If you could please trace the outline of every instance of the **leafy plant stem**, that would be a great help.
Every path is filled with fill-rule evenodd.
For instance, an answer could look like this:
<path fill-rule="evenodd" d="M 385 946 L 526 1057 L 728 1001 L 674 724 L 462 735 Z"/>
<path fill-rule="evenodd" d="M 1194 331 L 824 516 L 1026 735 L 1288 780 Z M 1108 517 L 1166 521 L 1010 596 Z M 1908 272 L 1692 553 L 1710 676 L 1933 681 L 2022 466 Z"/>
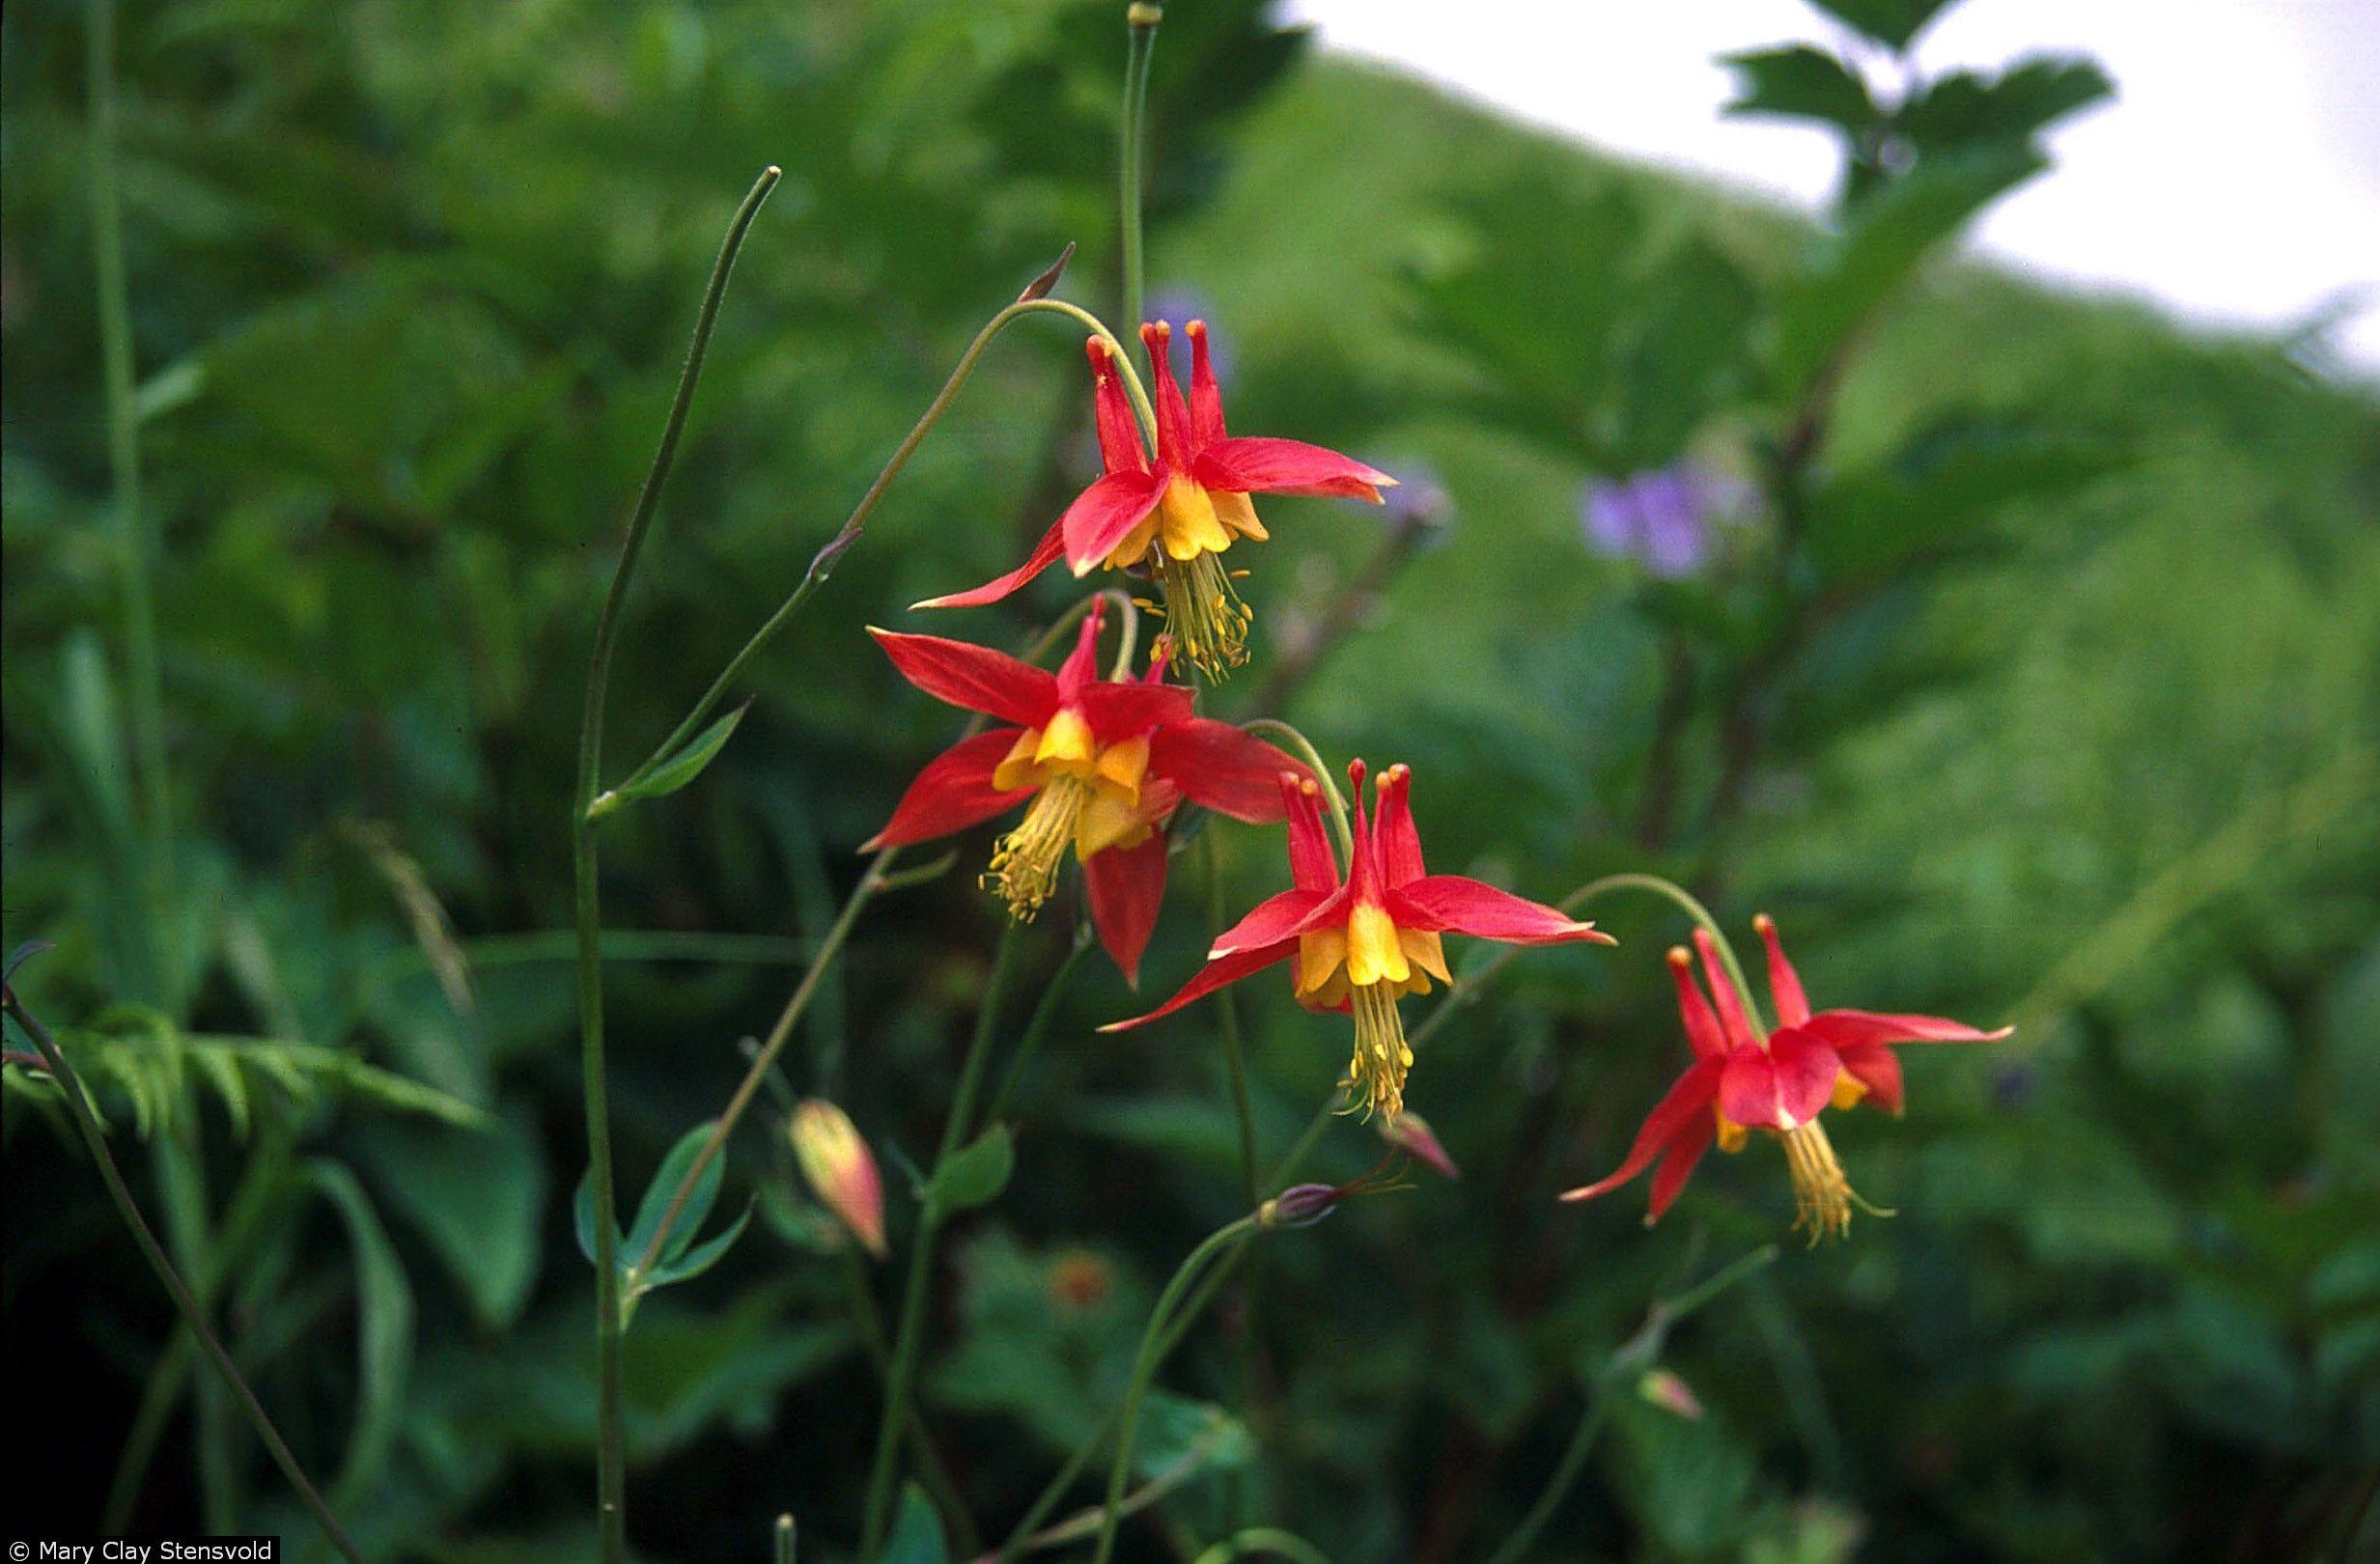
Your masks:
<path fill-rule="evenodd" d="M 1627 1376 L 1649 1367 L 1659 1358 L 1668 1334 L 1677 1324 L 1730 1288 L 1772 1264 L 1779 1253 L 1776 1245 L 1767 1245 L 1744 1255 L 1695 1286 L 1671 1298 L 1655 1299 L 1638 1330 L 1610 1354 L 1594 1378 L 1582 1417 L 1546 1486 L 1515 1530 L 1490 1558 L 1488 1564 L 1514 1564 L 1529 1555 L 1530 1550 L 1576 1481 L 1610 1411 L 1612 1392 Z"/>
<path fill-rule="evenodd" d="M 1054 1019 L 1054 1015 L 1075 973 L 1096 944 L 1088 924 L 1079 928 L 1066 957 L 1045 986 L 1041 995 L 985 1112 L 985 1123 L 1002 1122 L 1023 1076 Z"/>
<path fill-rule="evenodd" d="M 946 1464 L 929 1438 L 913 1397 L 902 1409 L 908 1441 L 922 1477 L 959 1550 L 971 1553 L 980 1548 L 980 1538 Z M 865 1349 L 881 1376 L 887 1370 L 890 1358 L 881 1313 L 870 1289 L 868 1265 L 855 1245 L 847 1243 L 840 1246 L 839 1258 L 855 1325 Z"/>
<path fill-rule="evenodd" d="M 277 1466 L 332 1544 L 352 1564 L 362 1564 L 362 1556 L 295 1459 L 209 1324 L 207 1317 L 138 1209 L 106 1142 L 81 1082 L 44 1026 L 22 1004 L 12 987 L 0 988 L 7 1013 L 18 1022 L 60 1086 L 68 1110 L 119 1215 L 207 1358 L 224 1382 Z"/>
<path fill-rule="evenodd" d="M 719 304 L 743 237 L 782 172 L 772 164 L 756 181 L 731 221 L 703 297 L 687 354 L 655 458 L 638 496 L 598 622 L 583 707 L 572 816 L 577 967 L 585 1120 L 594 1197 L 598 1380 L 598 1537 L 602 1564 L 620 1564 L 625 1556 L 625 1444 L 622 1426 L 621 1364 L 624 1334 L 603 1031 L 599 872 L 593 810 L 601 766 L 602 729 L 613 647 L 627 593 L 685 427 Z"/>
<path fill-rule="evenodd" d="M 897 1464 L 900 1410 L 910 1398 L 922 1341 L 926 1300 L 932 1277 L 932 1257 L 942 1215 L 936 1203 L 928 1199 L 919 1205 L 897 1332 L 893 1341 L 884 1400 L 866 1501 L 861 1559 L 872 1562 L 879 1557 L 889 1520 Z M 1005 922 L 932 1170 L 938 1174 L 966 1141 L 985 1072 L 1003 996 L 1022 943 L 1021 923 Z"/>
<path fill-rule="evenodd" d="M 1190 1251 L 1162 1291 L 1141 1343 L 1123 1402 L 1104 1506 L 1105 1513 L 1093 1555 L 1093 1564 L 1105 1564 L 1110 1558 L 1124 1513 L 1122 1507 L 1131 1470 L 1131 1460 L 1140 1410 L 1162 1355 L 1165 1321 L 1211 1259 L 1236 1247 L 1260 1229 L 1256 1216 L 1250 1213 L 1216 1230 Z"/>

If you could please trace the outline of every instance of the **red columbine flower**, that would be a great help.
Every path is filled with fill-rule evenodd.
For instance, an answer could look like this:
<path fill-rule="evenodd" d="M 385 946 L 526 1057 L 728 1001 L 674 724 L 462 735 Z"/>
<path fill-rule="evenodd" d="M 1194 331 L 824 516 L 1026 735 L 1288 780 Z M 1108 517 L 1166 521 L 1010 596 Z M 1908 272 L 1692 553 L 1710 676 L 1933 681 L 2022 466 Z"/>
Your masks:
<path fill-rule="evenodd" d="M 1716 1010 L 1694 982 L 1687 950 L 1673 946 L 1667 956 L 1694 1062 L 1648 1116 L 1621 1166 L 1606 1179 L 1563 1193 L 1568 1202 L 1593 1198 L 1632 1179 L 1657 1159 L 1647 1224 L 1664 1215 L 1715 1137 L 1725 1152 L 1739 1151 L 1752 1128 L 1781 1136 L 1796 1192 L 1798 1227 L 1807 1227 L 1813 1239 L 1846 1232 L 1855 1196 L 1818 1116 L 1828 1105 L 1847 1109 L 1866 1097 L 1895 1115 L 1903 1108 L 1902 1077 L 1891 1046 L 1921 1042 L 1992 1042 L 2008 1036 L 2010 1028 L 1986 1033 L 1954 1021 L 1922 1016 L 1834 1009 L 1812 1016 L 1800 980 L 1781 948 L 1773 920 L 1763 913 L 1753 920 L 1767 946 L 1771 992 L 1781 1025 L 1763 1040 L 1717 960 L 1716 942 L 1704 929 L 1694 934 Z"/>
<path fill-rule="evenodd" d="M 1078 646 L 1055 675 L 997 652 L 954 640 L 871 629 L 904 677 L 930 695 L 1007 724 L 961 741 L 930 763 L 912 783 L 888 823 L 862 850 L 911 844 L 959 830 L 1031 799 L 1021 826 L 1001 838 L 982 882 L 1002 896 L 1019 921 L 1029 921 L 1050 895 L 1068 845 L 1081 862 L 1092 919 L 1105 947 L 1129 980 L 1134 980 L 1162 901 L 1167 865 L 1162 826 L 1183 797 L 1241 821 L 1267 822 L 1281 817 L 1275 780 L 1284 768 L 1299 768 L 1288 755 L 1228 724 L 1194 716 L 1191 690 L 1164 683 L 1162 659 L 1139 681 L 1100 681 L 1094 667 L 1103 613 L 1096 601 L 1082 625 Z"/>
<path fill-rule="evenodd" d="M 919 608 L 983 604 L 1006 597 L 1036 577 L 1063 553 L 1078 577 L 1101 566 L 1118 570 L 1145 563 L 1162 591 L 1168 636 L 1179 654 L 1212 678 L 1243 662 L 1250 612 L 1241 601 L 1219 558 L 1237 538 L 1262 542 L 1268 537 L 1248 497 L 1254 492 L 1339 496 L 1378 502 L 1395 480 L 1344 455 L 1292 439 L 1228 436 L 1202 321 L 1187 325 L 1192 354 L 1191 389 L 1187 403 L 1168 362 L 1169 324 L 1161 321 L 1140 328 L 1152 363 L 1158 449 L 1154 463 L 1146 458 L 1140 431 L 1105 340 L 1092 338 L 1087 350 L 1095 378 L 1095 416 L 1105 473 L 1078 497 L 1020 568 L 978 588 L 916 604 Z"/>
<path fill-rule="evenodd" d="M 1402 1110 L 1403 1083 L 1413 1060 L 1395 1004 L 1400 995 L 1429 991 L 1431 978 L 1449 983 L 1440 936 L 1448 931 L 1526 945 L 1611 938 L 1555 909 L 1464 877 L 1428 875 L 1407 796 L 1410 768 L 1394 765 L 1379 777 L 1377 823 L 1367 819 L 1362 806 L 1363 762 L 1348 768 L 1357 795 L 1353 858 L 1343 880 L 1321 817 L 1318 786 L 1312 778 L 1292 772 L 1281 775 L 1294 888 L 1268 900 L 1215 940 L 1208 964 L 1166 1003 L 1146 1015 L 1100 1028 L 1107 1033 L 1144 1024 L 1231 982 L 1294 956 L 1293 995 L 1306 1008 L 1352 1013 L 1357 1034 L 1349 1074 L 1369 1110 L 1395 1116 Z"/>

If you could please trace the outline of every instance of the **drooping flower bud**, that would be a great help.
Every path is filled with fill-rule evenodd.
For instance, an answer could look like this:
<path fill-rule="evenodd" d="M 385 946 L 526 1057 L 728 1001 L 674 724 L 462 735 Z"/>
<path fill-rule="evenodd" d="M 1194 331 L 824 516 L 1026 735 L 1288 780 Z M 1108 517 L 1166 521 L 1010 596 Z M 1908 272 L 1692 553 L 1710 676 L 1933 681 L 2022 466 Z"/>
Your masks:
<path fill-rule="evenodd" d="M 1445 1178 L 1459 1181 L 1463 1175 L 1427 1122 L 1416 1112 L 1405 1110 L 1391 1116 L 1380 1116 L 1373 1122 L 1386 1143 Z"/>
<path fill-rule="evenodd" d="M 1277 1230 L 1311 1226 L 1329 1215 L 1341 1198 L 1343 1190 L 1330 1185 L 1309 1183 L 1294 1186 L 1260 1205 L 1257 1215 L 1259 1223 L 1269 1229 Z"/>
<path fill-rule="evenodd" d="M 1672 1370 L 1657 1368 L 1644 1373 L 1638 1385 L 1638 1394 L 1646 1402 L 1690 1421 L 1700 1421 L 1706 1413 L 1704 1408 L 1687 1382 Z"/>
<path fill-rule="evenodd" d="M 886 1256 L 882 1180 L 871 1153 L 848 1115 L 830 1101 L 808 1098 L 797 1105 L 789 1126 L 789 1136 L 803 1177 L 820 1202 L 832 1212 L 870 1253 L 880 1259 Z"/>

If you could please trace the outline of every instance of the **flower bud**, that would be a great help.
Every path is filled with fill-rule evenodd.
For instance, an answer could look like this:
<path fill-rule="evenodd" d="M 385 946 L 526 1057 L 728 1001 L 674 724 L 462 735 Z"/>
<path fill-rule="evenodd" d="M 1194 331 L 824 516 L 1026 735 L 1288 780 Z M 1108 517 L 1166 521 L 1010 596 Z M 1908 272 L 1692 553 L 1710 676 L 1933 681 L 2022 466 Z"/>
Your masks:
<path fill-rule="evenodd" d="M 1275 1230 L 1311 1226 L 1329 1215 L 1341 1197 L 1341 1189 L 1330 1185 L 1309 1183 L 1294 1186 L 1263 1203 L 1257 1211 L 1258 1222 L 1266 1228 Z"/>
<path fill-rule="evenodd" d="M 1426 1121 L 1417 1113 L 1408 1110 L 1392 1116 L 1379 1116 L 1373 1122 L 1386 1143 L 1445 1178 L 1459 1181 L 1463 1175 Z"/>
<path fill-rule="evenodd" d="M 1645 1401 L 1689 1421 L 1698 1421 L 1705 1415 L 1704 1408 L 1686 1382 L 1670 1369 L 1657 1368 L 1644 1373 L 1638 1385 L 1638 1394 Z"/>
<path fill-rule="evenodd" d="M 846 1112 L 824 1099 L 806 1099 L 797 1105 L 789 1126 L 791 1143 L 804 1178 L 820 1202 L 832 1212 L 868 1251 L 880 1259 L 888 1254 L 884 1238 L 882 1186 L 874 1159 Z"/>

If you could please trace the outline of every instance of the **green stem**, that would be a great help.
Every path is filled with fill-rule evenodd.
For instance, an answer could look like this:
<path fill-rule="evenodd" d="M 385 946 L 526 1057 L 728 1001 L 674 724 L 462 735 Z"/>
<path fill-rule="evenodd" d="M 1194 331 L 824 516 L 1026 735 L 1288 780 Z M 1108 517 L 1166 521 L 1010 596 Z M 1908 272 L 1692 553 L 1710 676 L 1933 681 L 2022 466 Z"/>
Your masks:
<path fill-rule="evenodd" d="M 777 1057 L 817 992 L 823 978 L 850 936 L 861 909 L 877 892 L 903 849 L 896 847 L 881 851 L 871 861 L 817 948 L 809 965 L 796 987 L 697 1155 L 665 1208 L 647 1247 L 633 1262 L 639 1273 L 652 1270 L 690 1195 L 758 1094 Z"/>
<path fill-rule="evenodd" d="M 950 1470 L 928 1437 L 913 1397 L 902 1410 L 908 1443 L 927 1488 L 941 1513 L 955 1549 L 970 1554 L 980 1548 L 979 1537 Z M 881 1379 L 888 1369 L 889 1354 L 881 1314 L 870 1290 L 868 1267 L 855 1244 L 842 1243 L 839 1252 L 854 1318 L 864 1347 Z"/>
<path fill-rule="evenodd" d="M 1047 1485 L 995 1554 L 988 1555 L 977 1564 L 1007 1564 L 1028 1548 L 1040 1527 L 1106 1440 L 1122 1413 L 1121 1400 L 1111 1405 L 1097 1425 Z M 1238 1250 L 1216 1266 L 1170 1317 L 1152 1311 L 1152 1325 L 1162 1323 L 1163 1332 L 1157 1352 L 1160 1364 L 1169 1357 L 1237 1267 Z"/>
<path fill-rule="evenodd" d="M 1024 1074 L 1053 1021 L 1056 1011 L 1077 969 L 1096 946 L 1089 925 L 1080 927 L 1068 953 L 1047 984 L 998 1084 L 983 1118 L 987 1124 L 1003 1122 Z"/>
<path fill-rule="evenodd" d="M 1628 889 L 1641 890 L 1660 895 L 1679 906 L 1716 940 L 1724 966 L 1743 999 L 1752 1025 L 1765 1032 L 1758 1007 L 1729 940 L 1701 903 L 1681 887 L 1661 877 L 1637 873 L 1624 873 L 1600 878 L 1577 888 L 1556 904 L 1563 911 L 1575 913 L 1607 892 Z M 1408 1046 L 1416 1048 L 1480 997 L 1489 980 L 1513 961 L 1523 947 L 1505 947 L 1472 972 L 1464 974 L 1431 1014 L 1408 1035 Z"/>
<path fill-rule="evenodd" d="M 1638 1331 L 1611 1353 L 1594 1378 L 1586 1407 L 1547 1485 L 1518 1526 L 1490 1559 L 1488 1564 L 1516 1564 L 1529 1556 L 1530 1550 L 1578 1477 L 1610 1412 L 1613 1391 L 1625 1377 L 1650 1367 L 1658 1359 L 1671 1328 L 1720 1295 L 1775 1261 L 1779 1250 L 1773 1244 L 1744 1255 L 1694 1287 L 1675 1297 L 1655 1300 Z"/>
<path fill-rule="evenodd" d="M 897 1465 L 901 1410 L 910 1399 L 921 1344 L 935 1242 L 942 1217 L 935 1202 L 925 1201 L 919 1209 L 890 1365 L 866 1501 L 861 1559 L 871 1564 L 878 1559 L 889 1521 Z M 1011 920 L 1004 925 L 932 1171 L 938 1173 L 966 1141 L 985 1071 L 1003 995 L 1022 943 L 1022 925 Z"/>
<path fill-rule="evenodd" d="M 156 915 L 150 920 L 153 929 L 169 924 L 174 899 L 170 805 L 163 747 L 163 711 L 156 614 L 152 576 L 155 545 L 143 505 L 132 343 L 117 160 L 118 126 L 114 66 L 116 8 L 113 0 L 94 0 L 87 39 L 87 72 L 91 126 L 89 187 L 109 459 L 117 527 L 133 742 L 149 851 L 148 877 Z M 176 960 L 159 936 L 149 952 L 151 997 L 161 1000 L 180 986 L 168 969 Z"/>
<path fill-rule="evenodd" d="M 735 214 L 714 264 L 658 446 L 630 517 L 620 556 L 600 613 L 584 699 L 572 811 L 574 880 L 584 1107 L 595 1209 L 595 1250 L 598 1361 L 598 1526 L 601 1564 L 622 1564 L 626 1554 L 625 1468 L 621 1378 L 623 1321 L 603 1028 L 599 867 L 592 812 L 601 768 L 602 730 L 613 649 L 625 600 L 680 441 L 722 295 L 742 238 L 782 171 L 772 165 L 761 174 Z"/>
<path fill-rule="evenodd" d="M 1011 323 L 1029 315 L 1055 315 L 1078 322 L 1105 341 L 1120 366 L 1127 389 L 1149 439 L 1154 443 L 1154 413 L 1146 390 L 1111 331 L 1092 314 L 1063 300 L 1037 297 L 1018 300 L 996 313 L 976 335 L 937 395 L 886 462 L 840 528 L 817 553 L 792 592 L 747 640 L 675 728 L 619 784 L 593 801 L 600 815 L 617 807 L 621 796 L 680 751 L 737 684 L 748 666 L 797 614 L 814 591 L 828 579 L 841 557 L 858 541 L 875 510 L 933 428 L 941 420 L 993 341 Z"/>
<path fill-rule="evenodd" d="M 1142 320 L 1144 293 L 1143 231 L 1143 166 L 1145 154 L 1147 91 L 1154 44 L 1162 10 L 1154 4 L 1134 4 L 1128 12 L 1128 50 L 1120 133 L 1119 192 L 1122 298 L 1127 325 L 1136 328 Z"/>
<path fill-rule="evenodd" d="M 1252 1208 L 1259 1196 L 1254 1126 L 1236 991 L 1226 989 L 1218 994 L 1219 1019 L 1238 1131 L 1241 1164 L 1246 1196 Z M 1210 920 L 1219 935 L 1224 929 L 1221 854 L 1218 839 L 1210 832 L 1206 844 Z"/>
<path fill-rule="evenodd" d="M 1251 1213 L 1211 1233 L 1184 1261 L 1162 1293 L 1139 1350 L 1124 1400 L 1104 1505 L 1104 1516 L 1091 1564 L 1106 1564 L 1112 1553 L 1120 1522 L 1140 1410 L 1160 1359 L 1164 1321 L 1210 1259 L 1227 1248 L 1235 1248 L 1258 1230 L 1258 1220 Z"/>
<path fill-rule="evenodd" d="M 1353 862 L 1353 840 L 1348 816 L 1348 805 L 1312 742 L 1295 726 L 1279 718 L 1260 717 L 1242 723 L 1242 730 L 1252 734 L 1261 730 L 1289 743 L 1306 763 L 1319 782 L 1330 810 L 1342 855 Z"/>
<path fill-rule="evenodd" d="M 0 988 L 0 1001 L 32 1041 L 46 1069 L 58 1082 L 77 1131 L 124 1223 L 173 1301 L 185 1326 L 238 1404 L 272 1459 L 334 1547 L 352 1564 L 362 1564 L 362 1556 L 295 1459 L 209 1324 L 204 1310 L 175 1269 L 137 1206 L 109 1150 L 81 1082 L 43 1025 L 21 1004 L 12 986 Z"/>

